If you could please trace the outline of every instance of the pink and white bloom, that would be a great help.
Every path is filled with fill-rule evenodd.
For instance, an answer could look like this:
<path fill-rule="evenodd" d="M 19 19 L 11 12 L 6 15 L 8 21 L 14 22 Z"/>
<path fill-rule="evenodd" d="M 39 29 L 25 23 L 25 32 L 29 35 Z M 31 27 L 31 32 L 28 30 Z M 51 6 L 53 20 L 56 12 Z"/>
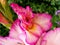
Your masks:
<path fill-rule="evenodd" d="M 38 14 L 33 13 L 31 8 L 28 6 L 27 5 L 26 9 L 14 3 L 10 3 L 12 4 L 10 5 L 14 11 L 18 16 L 18 18 L 13 24 L 10 31 L 10 35 L 9 36 L 16 39 L 20 39 L 24 41 L 23 42 L 27 45 L 36 45 L 38 42 L 38 45 L 40 45 L 40 43 L 38 41 L 40 37 L 43 32 L 49 30 L 51 27 L 52 26 L 51 19 L 52 18 L 51 15 L 44 13 L 39 13 L 41 14 L 37 13 Z"/>
<path fill-rule="evenodd" d="M 42 41 L 41 45 L 60 45 L 60 28 L 56 28 L 53 30 L 49 30 L 51 31 L 47 32 Z"/>

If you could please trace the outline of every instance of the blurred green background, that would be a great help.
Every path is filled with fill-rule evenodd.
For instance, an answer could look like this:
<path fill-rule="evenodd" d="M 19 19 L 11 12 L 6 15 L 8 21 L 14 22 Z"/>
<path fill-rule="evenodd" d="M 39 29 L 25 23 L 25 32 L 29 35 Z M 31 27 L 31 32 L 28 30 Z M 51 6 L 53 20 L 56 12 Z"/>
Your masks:
<path fill-rule="evenodd" d="M 14 2 L 25 8 L 26 6 L 30 6 L 32 8 L 33 12 L 38 13 L 48 13 L 52 15 L 52 20 L 51 20 L 53 24 L 52 29 L 55 27 L 58 27 L 58 24 L 56 22 L 60 21 L 60 20 L 59 16 L 55 15 L 55 12 L 58 10 L 60 10 L 60 0 L 7 0 L 7 4 L 10 5 L 10 3 Z M 7 36 L 9 33 L 9 29 L 4 26 L 1 24 L 0 25 L 0 35 L 3 36 Z M 17 16 L 13 11 L 10 6 L 11 11 L 13 15 L 13 19 L 14 21 L 17 17 L 15 16 Z"/>

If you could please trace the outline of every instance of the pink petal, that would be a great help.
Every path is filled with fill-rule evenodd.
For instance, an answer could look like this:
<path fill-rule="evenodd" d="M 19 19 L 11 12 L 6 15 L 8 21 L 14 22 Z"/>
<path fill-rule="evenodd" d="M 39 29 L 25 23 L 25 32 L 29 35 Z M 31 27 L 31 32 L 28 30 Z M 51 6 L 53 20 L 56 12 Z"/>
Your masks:
<path fill-rule="evenodd" d="M 60 28 L 57 28 L 48 32 L 44 37 L 42 41 L 42 45 L 60 45 Z M 43 40 L 46 40 L 43 42 Z M 45 42 L 45 43 L 44 42 Z M 44 43 L 44 44 L 43 43 Z"/>
<path fill-rule="evenodd" d="M 18 16 L 18 17 L 21 21 L 22 19 L 25 20 L 26 16 L 29 18 L 33 17 L 33 14 L 31 9 L 28 5 L 26 8 L 26 9 L 22 7 L 15 3 L 11 3 L 11 5 L 10 5 L 14 11 Z"/>
<path fill-rule="evenodd" d="M 25 14 L 25 9 L 20 6 L 19 5 L 15 3 L 11 3 L 10 5 L 14 11 L 18 16 L 19 19 L 21 20 L 25 18 L 23 14 Z M 23 17 L 22 18 L 22 16 L 23 16 Z"/>
<path fill-rule="evenodd" d="M 40 25 L 42 29 L 43 27 L 44 31 L 47 30 L 49 30 L 51 27 L 52 26 L 51 19 L 52 18 L 51 15 L 44 13 L 40 14 L 34 14 L 36 15 L 34 19 L 34 22 Z"/>
<path fill-rule="evenodd" d="M 24 44 L 21 40 L 17 40 L 13 38 L 8 37 L 2 38 L 4 37 L 0 37 L 0 44 L 3 45 L 24 45 Z"/>
<path fill-rule="evenodd" d="M 22 29 L 20 22 L 20 20 L 18 18 L 13 24 L 10 31 L 9 36 L 10 37 L 16 39 L 21 40 L 25 43 L 23 44 L 30 45 L 28 44 L 27 44 L 25 39 L 27 38 L 25 38 L 26 36 L 24 29 Z"/>
<path fill-rule="evenodd" d="M 21 15 L 19 14 L 25 12 L 25 9 L 17 4 L 15 3 L 11 3 L 10 5 L 16 14 L 17 12 L 17 15 Z"/>
<path fill-rule="evenodd" d="M 28 18 L 33 18 L 34 16 L 34 15 L 31 8 L 28 6 L 26 6 L 26 16 L 30 17 Z"/>
<path fill-rule="evenodd" d="M 25 45 L 31 45 L 26 42 L 26 35 L 24 34 L 20 34 L 19 39 L 20 37 L 21 41 L 22 39 Z"/>
<path fill-rule="evenodd" d="M 26 31 L 26 39 L 27 43 L 32 44 L 36 43 L 36 42 L 38 39 L 39 38 L 35 36 L 31 34 L 31 33 Z"/>
<path fill-rule="evenodd" d="M 11 28 L 9 36 L 13 38 L 19 39 L 19 35 L 21 34 L 25 34 L 24 30 L 20 27 L 20 21 L 17 19 L 13 24 Z"/>

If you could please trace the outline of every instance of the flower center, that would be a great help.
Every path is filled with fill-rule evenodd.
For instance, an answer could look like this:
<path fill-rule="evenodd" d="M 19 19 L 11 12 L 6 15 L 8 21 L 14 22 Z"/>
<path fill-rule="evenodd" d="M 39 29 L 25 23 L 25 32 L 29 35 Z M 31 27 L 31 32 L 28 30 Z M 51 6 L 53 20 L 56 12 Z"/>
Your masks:
<path fill-rule="evenodd" d="M 32 28 L 33 24 L 33 19 L 31 18 L 26 17 L 25 20 L 22 21 L 22 25 L 26 30 L 27 28 L 27 30 Z"/>

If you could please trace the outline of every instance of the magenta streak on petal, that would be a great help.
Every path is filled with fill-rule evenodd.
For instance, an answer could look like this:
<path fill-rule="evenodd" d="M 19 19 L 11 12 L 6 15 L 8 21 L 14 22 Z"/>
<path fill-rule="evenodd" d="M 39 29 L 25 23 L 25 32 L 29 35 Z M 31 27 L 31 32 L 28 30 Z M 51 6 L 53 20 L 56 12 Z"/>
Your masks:
<path fill-rule="evenodd" d="M 41 45 L 43 37 L 45 36 L 46 32 L 44 32 L 44 34 L 43 32 L 35 45 Z"/>
<path fill-rule="evenodd" d="M 46 40 L 43 40 L 40 45 L 46 45 Z"/>

